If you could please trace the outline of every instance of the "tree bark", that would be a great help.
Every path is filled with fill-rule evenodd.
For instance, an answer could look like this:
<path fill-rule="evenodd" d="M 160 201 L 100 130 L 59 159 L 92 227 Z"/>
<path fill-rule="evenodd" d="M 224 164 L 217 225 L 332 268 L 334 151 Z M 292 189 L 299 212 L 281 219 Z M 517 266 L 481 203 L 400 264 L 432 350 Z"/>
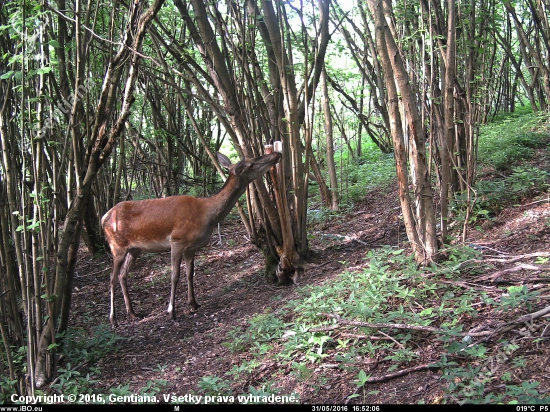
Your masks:
<path fill-rule="evenodd" d="M 338 211 L 339 207 L 339 199 L 338 184 L 334 156 L 333 126 L 332 119 L 326 74 L 326 69 L 323 69 L 321 75 L 322 102 L 324 114 L 324 126 L 327 151 L 327 164 L 330 183 L 330 202 L 329 207 L 334 211 Z"/>
<path fill-rule="evenodd" d="M 376 30 L 376 39 L 383 67 L 385 82 L 388 89 L 388 102 L 396 159 L 400 197 L 407 233 L 417 262 L 421 264 L 427 264 L 436 260 L 438 249 L 435 228 L 435 214 L 424 145 L 424 140 L 421 134 L 422 128 L 414 95 L 395 40 L 386 21 L 392 19 L 389 4 L 374 0 L 368 0 L 369 5 L 375 22 Z M 414 201 L 414 206 L 410 203 L 406 175 L 405 146 L 398 100 L 398 87 L 404 106 L 405 121 L 409 129 L 408 148 L 411 170 L 411 182 L 413 187 Z"/>
<path fill-rule="evenodd" d="M 448 0 L 447 39 L 446 48 L 444 90 L 443 109 L 445 121 L 444 133 L 441 134 L 442 139 L 439 150 L 440 156 L 441 180 L 440 187 L 441 209 L 441 232 L 443 242 L 447 242 L 448 230 L 448 210 L 449 196 L 451 192 L 451 177 L 453 168 L 450 159 L 455 150 L 454 97 L 455 63 L 455 43 L 456 21 L 456 12 L 454 0 Z"/>

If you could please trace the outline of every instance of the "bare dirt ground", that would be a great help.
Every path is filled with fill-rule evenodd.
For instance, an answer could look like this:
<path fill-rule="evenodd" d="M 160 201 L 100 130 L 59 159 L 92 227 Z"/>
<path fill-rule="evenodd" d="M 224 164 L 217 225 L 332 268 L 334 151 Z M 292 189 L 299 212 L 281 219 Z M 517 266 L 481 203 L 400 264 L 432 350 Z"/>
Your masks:
<path fill-rule="evenodd" d="M 116 308 L 120 326 L 115 331 L 127 339 L 119 341 L 118 350 L 100 361 L 101 379 L 97 387 L 105 393 L 110 388 L 129 383 L 131 389 L 137 392 L 148 380 L 163 379 L 170 383 L 161 392 L 182 395 L 199 392 L 198 383 L 203 376 L 214 375 L 222 377 L 234 365 L 241 364 L 247 354 L 234 354 L 222 344 L 229 340 L 228 333 L 234 326 L 246 326 L 248 319 L 268 309 L 275 310 L 297 296 L 296 286 L 275 286 L 266 283 L 263 276 L 263 260 L 260 252 L 245 239 L 245 231 L 239 221 L 226 221 L 221 226 L 220 236 L 215 231 L 209 245 L 198 253 L 196 263 L 195 290 L 198 301 L 202 306 L 197 313 L 190 313 L 186 301 L 186 278 L 182 275 L 177 292 L 177 322 L 169 321 L 165 312 L 170 289 L 170 253 L 140 256 L 129 277 L 129 289 L 136 312 L 144 318 L 134 323 L 127 318 L 120 287 L 117 287 Z M 310 244 L 316 255 L 299 281 L 300 285 L 319 284 L 335 277 L 346 268 L 351 271 L 369 264 L 363 259 L 369 250 L 385 245 L 401 245 L 407 239 L 399 218 L 400 210 L 396 192 L 391 187 L 383 192 L 365 194 L 365 200 L 350 213 L 311 228 L 314 237 Z M 513 255 L 520 255 L 540 251 L 550 251 L 550 202 L 524 199 L 521 206 L 510 206 L 479 230 L 470 229 L 469 242 Z M 340 404 L 348 402 L 348 397 L 358 390 L 354 382 L 358 371 L 347 371 L 327 365 L 319 366 L 329 378 L 322 386 L 304 380 L 298 381 L 268 355 L 247 381 L 232 389 L 234 393 L 242 393 L 267 377 L 278 373 L 277 386 L 284 388 L 283 393 L 299 393 L 301 403 Z M 110 256 L 97 260 L 85 255 L 80 260 L 74 287 L 71 326 L 88 328 L 99 323 L 108 323 Z M 379 383 L 369 384 L 369 389 L 378 393 L 354 399 L 350 402 L 412 404 L 420 402 L 437 403 L 441 400 L 443 383 L 437 370 L 422 370 Z M 543 383 L 540 389 L 549 390 L 550 361 L 548 340 L 535 344 L 526 339 L 520 351 L 529 364 L 517 378 L 524 381 L 537 380 Z M 496 276 L 502 281 L 520 283 L 538 279 L 538 283 L 547 285 L 549 272 L 524 269 Z M 370 372 L 374 375 L 384 375 L 387 368 L 382 364 Z M 510 263 L 496 263 L 498 269 L 516 266 Z M 486 283 L 494 286 L 492 278 Z"/>

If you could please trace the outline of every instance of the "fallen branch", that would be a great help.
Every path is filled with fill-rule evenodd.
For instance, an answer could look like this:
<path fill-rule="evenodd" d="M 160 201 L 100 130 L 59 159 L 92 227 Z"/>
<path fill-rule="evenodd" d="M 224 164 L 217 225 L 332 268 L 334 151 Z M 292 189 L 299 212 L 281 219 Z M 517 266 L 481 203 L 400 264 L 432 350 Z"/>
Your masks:
<path fill-rule="evenodd" d="M 305 266 L 306 269 L 308 269 L 312 268 L 317 269 L 333 263 L 342 265 L 341 264 L 341 263 L 337 261 L 329 260 L 325 262 L 320 264 L 311 263 L 307 263 Z"/>
<path fill-rule="evenodd" d="M 485 341 L 493 337 L 504 333 L 512 329 L 516 326 L 527 322 L 531 322 L 535 319 L 550 313 L 550 305 L 548 307 L 537 312 L 530 314 L 524 315 L 517 319 L 506 323 L 495 329 L 486 331 L 474 332 L 473 330 L 468 332 L 458 332 L 454 334 L 457 336 L 484 337 L 481 342 Z M 427 332 L 442 334 L 446 334 L 450 332 L 438 328 L 427 326 L 403 324 L 377 323 L 373 323 L 347 320 L 342 318 L 336 314 L 319 313 L 318 315 L 332 318 L 337 320 L 337 322 L 346 325 L 365 327 L 376 329 L 383 328 L 396 329 L 417 330 Z"/>
<path fill-rule="evenodd" d="M 319 332 L 330 331 L 338 328 L 340 326 L 336 324 L 337 325 L 331 325 L 314 328 L 309 329 L 309 332 Z"/>
<path fill-rule="evenodd" d="M 423 364 L 425 365 L 420 365 L 413 367 L 405 369 L 392 373 L 376 377 L 368 378 L 365 382 L 365 384 L 370 383 L 378 383 L 382 382 L 411 373 L 429 369 L 436 369 L 440 367 L 431 364 Z M 348 404 L 351 399 L 356 395 L 363 386 L 359 386 L 352 394 L 348 395 L 347 399 L 345 404 Z"/>
<path fill-rule="evenodd" d="M 430 369 L 436 369 L 440 368 L 432 363 L 428 364 L 425 364 L 405 369 L 400 370 L 393 373 L 388 374 L 376 377 L 372 377 L 367 380 L 366 383 L 377 383 L 382 382 L 398 377 L 414 372 Z"/>
<path fill-rule="evenodd" d="M 374 329 L 385 328 L 416 330 L 439 333 L 443 333 L 445 332 L 435 327 L 416 325 L 401 324 L 379 323 L 372 323 L 356 321 L 352 321 L 344 319 L 342 319 L 338 314 L 319 313 L 319 315 L 329 317 L 337 320 L 338 323 L 355 326 L 369 327 Z"/>
<path fill-rule="evenodd" d="M 550 199 L 548 198 L 540 200 L 525 204 L 514 205 L 514 207 L 522 207 L 527 206 L 544 202 L 550 202 Z"/>
<path fill-rule="evenodd" d="M 395 339 L 387 334 L 379 330 L 378 333 L 382 334 L 383 336 L 392 341 L 402 349 L 405 349 L 404 345 L 399 342 Z"/>
<path fill-rule="evenodd" d="M 508 268 L 497 271 L 491 274 L 479 277 L 472 280 L 474 282 L 478 282 L 488 280 L 490 280 L 494 282 L 501 276 L 508 273 L 513 273 L 522 270 L 531 270 L 536 272 L 541 271 L 550 270 L 550 265 L 541 265 L 537 266 L 528 264 L 519 264 L 511 268 Z"/>
<path fill-rule="evenodd" d="M 550 252 L 533 252 L 535 253 L 523 254 L 524 255 L 510 256 L 506 259 L 502 258 L 489 258 L 478 260 L 475 261 L 479 263 L 487 262 L 510 263 L 516 262 L 516 261 L 529 258 L 538 257 L 550 257 Z"/>
<path fill-rule="evenodd" d="M 346 242 L 354 242 L 354 241 L 364 246 L 368 246 L 382 239 L 386 236 L 388 230 L 385 230 L 383 234 L 378 236 L 375 238 L 367 242 L 361 241 L 363 240 L 358 239 L 356 235 L 353 236 L 336 234 L 325 233 L 321 233 L 320 235 L 325 237 L 334 238 L 345 241 Z"/>
<path fill-rule="evenodd" d="M 522 324 L 529 323 L 536 319 L 546 315 L 550 313 L 550 305 L 538 311 L 524 315 L 523 315 L 515 320 L 509 322 L 505 324 L 499 328 L 493 333 L 494 335 L 499 334 L 506 332 L 510 330 L 514 327 Z"/>
<path fill-rule="evenodd" d="M 499 254 L 500 255 L 504 255 L 509 256 L 510 254 L 506 252 L 505 252 L 492 248 L 491 247 L 479 244 L 470 244 L 469 246 L 474 249 L 483 251 L 488 250 L 493 251 Z"/>
<path fill-rule="evenodd" d="M 497 291 L 501 291 L 496 286 L 476 285 L 470 285 L 468 282 L 456 281 L 441 280 L 438 282 L 442 283 L 454 285 L 467 289 L 471 289 L 485 291 L 490 290 Z"/>

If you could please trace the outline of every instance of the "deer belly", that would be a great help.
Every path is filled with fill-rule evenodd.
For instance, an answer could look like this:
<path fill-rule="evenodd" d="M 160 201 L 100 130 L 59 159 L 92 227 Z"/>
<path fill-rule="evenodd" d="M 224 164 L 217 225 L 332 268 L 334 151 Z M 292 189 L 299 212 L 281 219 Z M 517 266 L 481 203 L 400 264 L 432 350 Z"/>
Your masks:
<path fill-rule="evenodd" d="M 155 253 L 162 252 L 170 250 L 170 243 L 168 238 L 163 239 L 159 239 L 137 240 L 132 243 L 132 247 L 140 250 L 146 253 Z"/>

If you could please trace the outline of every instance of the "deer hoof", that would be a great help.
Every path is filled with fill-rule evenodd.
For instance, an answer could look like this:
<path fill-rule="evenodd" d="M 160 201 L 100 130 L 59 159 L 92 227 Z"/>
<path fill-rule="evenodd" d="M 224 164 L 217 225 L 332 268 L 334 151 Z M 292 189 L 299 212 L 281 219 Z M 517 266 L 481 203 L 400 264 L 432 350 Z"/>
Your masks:
<path fill-rule="evenodd" d="M 173 322 L 174 320 L 175 322 L 176 318 L 175 310 L 167 310 L 167 313 L 169 317 Z"/>

